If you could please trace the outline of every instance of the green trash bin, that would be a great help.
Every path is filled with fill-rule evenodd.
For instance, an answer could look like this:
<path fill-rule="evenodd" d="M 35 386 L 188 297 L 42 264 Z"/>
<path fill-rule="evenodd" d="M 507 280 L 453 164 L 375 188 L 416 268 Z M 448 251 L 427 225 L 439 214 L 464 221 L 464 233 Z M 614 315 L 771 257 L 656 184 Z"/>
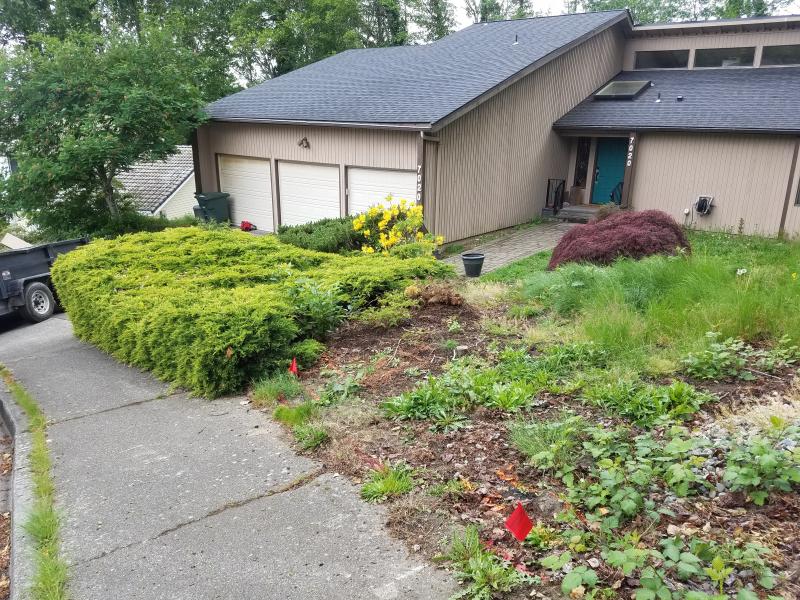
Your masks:
<path fill-rule="evenodd" d="M 230 221 L 229 200 L 230 194 L 222 192 L 207 192 L 203 193 L 196 193 L 195 197 L 198 202 L 210 219 L 221 223 Z"/>

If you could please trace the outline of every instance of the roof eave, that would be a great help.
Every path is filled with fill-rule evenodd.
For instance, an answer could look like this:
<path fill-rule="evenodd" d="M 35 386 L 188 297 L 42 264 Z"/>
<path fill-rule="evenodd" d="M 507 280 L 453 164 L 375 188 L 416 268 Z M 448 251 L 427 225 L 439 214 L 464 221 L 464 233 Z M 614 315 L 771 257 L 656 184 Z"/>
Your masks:
<path fill-rule="evenodd" d="M 625 22 L 629 30 L 633 28 L 633 23 L 629 11 L 626 10 L 613 19 L 562 46 L 517 72 L 488 90 L 432 124 L 431 131 L 435 132 L 440 130 L 528 75 L 600 33 L 620 23 Z"/>
<path fill-rule="evenodd" d="M 624 132 L 661 132 L 684 133 L 714 133 L 747 134 L 788 135 L 800 135 L 800 129 L 744 128 L 718 127 L 706 127 L 656 126 L 626 126 L 622 125 L 604 126 L 560 125 L 554 122 L 553 129 L 562 133 L 599 132 L 611 133 Z"/>
<path fill-rule="evenodd" d="M 286 119 L 273 119 L 242 117 L 227 117 L 223 118 L 211 116 L 208 121 L 213 122 L 249 123 L 258 124 L 291 125 L 326 127 L 355 128 L 374 129 L 397 130 L 424 131 L 429 131 L 432 127 L 432 123 L 385 123 L 379 122 L 333 121 L 298 120 Z"/>

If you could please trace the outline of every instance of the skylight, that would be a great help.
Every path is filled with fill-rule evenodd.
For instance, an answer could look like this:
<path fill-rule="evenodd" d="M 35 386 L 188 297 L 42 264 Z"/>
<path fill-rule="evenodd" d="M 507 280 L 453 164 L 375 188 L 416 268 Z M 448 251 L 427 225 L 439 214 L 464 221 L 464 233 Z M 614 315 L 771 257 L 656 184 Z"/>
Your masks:
<path fill-rule="evenodd" d="M 595 93 L 594 98 L 598 100 L 611 100 L 632 99 L 636 97 L 641 93 L 650 85 L 650 81 L 613 81 Z"/>

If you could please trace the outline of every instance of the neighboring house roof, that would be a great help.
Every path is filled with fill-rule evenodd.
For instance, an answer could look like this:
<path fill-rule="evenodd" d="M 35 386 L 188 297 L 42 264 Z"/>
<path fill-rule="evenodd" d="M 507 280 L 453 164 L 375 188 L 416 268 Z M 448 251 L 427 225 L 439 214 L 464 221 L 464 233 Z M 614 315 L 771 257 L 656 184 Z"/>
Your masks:
<path fill-rule="evenodd" d="M 593 35 L 621 21 L 631 22 L 627 11 L 617 10 L 475 24 L 428 45 L 349 50 L 214 102 L 206 108 L 211 120 L 257 122 L 318 123 L 377 126 L 402 126 L 418 129 L 427 129 L 453 115 L 472 108 L 477 103 Z"/>
<path fill-rule="evenodd" d="M 138 211 L 154 213 L 193 173 L 193 157 L 191 145 L 179 146 L 177 152 L 162 161 L 136 163 L 130 170 L 119 174 L 117 178 L 123 185 L 126 192 L 132 196 Z"/>
<path fill-rule="evenodd" d="M 793 133 L 800 132 L 800 113 L 795 100 L 800 97 L 800 67 L 777 67 L 773 68 L 748 68 L 640 71 L 622 72 L 611 81 L 636 80 L 649 80 L 654 84 L 632 100 L 595 100 L 592 95 L 557 121 L 553 128 L 598 131 L 645 131 L 649 130 L 678 131 Z M 656 102 L 660 92 L 662 102 Z"/>

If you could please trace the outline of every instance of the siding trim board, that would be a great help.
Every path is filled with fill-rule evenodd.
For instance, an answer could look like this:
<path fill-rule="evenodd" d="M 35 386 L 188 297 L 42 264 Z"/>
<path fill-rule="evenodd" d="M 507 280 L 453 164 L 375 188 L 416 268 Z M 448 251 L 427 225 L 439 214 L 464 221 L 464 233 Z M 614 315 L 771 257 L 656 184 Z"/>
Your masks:
<path fill-rule="evenodd" d="M 789 205 L 791 200 L 791 194 L 794 182 L 795 174 L 798 158 L 798 153 L 800 150 L 800 137 L 795 140 L 793 156 L 788 179 L 785 199 L 778 231 L 778 236 L 781 237 L 785 235 L 785 227 Z"/>

